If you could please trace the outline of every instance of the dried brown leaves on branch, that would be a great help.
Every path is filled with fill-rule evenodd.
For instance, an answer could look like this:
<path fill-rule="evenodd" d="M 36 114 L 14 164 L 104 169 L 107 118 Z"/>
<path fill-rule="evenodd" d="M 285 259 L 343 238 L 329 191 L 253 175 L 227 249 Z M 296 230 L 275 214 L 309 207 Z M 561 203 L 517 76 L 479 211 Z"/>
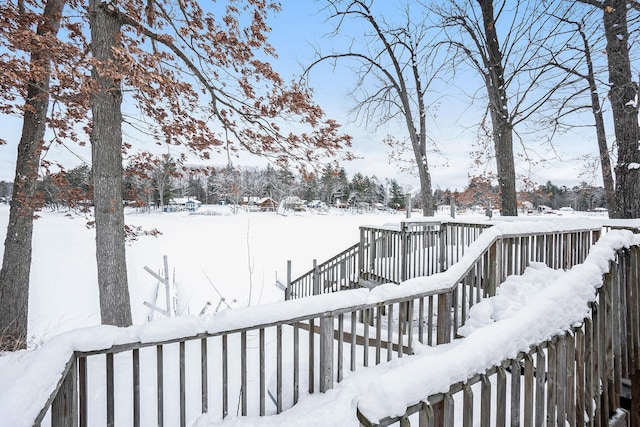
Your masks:
<path fill-rule="evenodd" d="M 34 28 L 42 17 L 42 3 L 36 0 L 24 0 L 24 12 L 15 1 L 0 5 L 0 67 L 0 114 L 22 115 L 24 107 L 23 99 L 28 82 L 41 71 L 30 63 L 28 53 L 46 49 L 51 56 L 50 110 L 48 116 L 48 127 L 54 135 L 48 140 L 64 144 L 73 150 L 73 144 L 85 145 L 91 127 L 88 109 L 88 96 L 93 89 L 90 74 L 91 67 L 98 64 L 102 73 L 121 81 L 125 95 L 125 117 L 137 140 L 147 139 L 159 144 L 181 145 L 205 159 L 215 152 L 226 151 L 230 153 L 248 152 L 269 158 L 278 163 L 293 162 L 300 166 L 326 161 L 326 156 L 352 157 L 345 149 L 350 146 L 351 137 L 340 133 L 340 126 L 333 120 L 326 118 L 321 108 L 313 102 L 311 90 L 293 82 L 287 83 L 270 64 L 278 57 L 266 38 L 270 30 L 267 25 L 268 14 L 278 12 L 279 4 L 264 0 L 236 0 L 207 3 L 207 7 L 194 0 L 178 1 L 170 0 L 115 2 L 104 2 L 110 12 L 118 15 L 124 27 L 113 63 L 99 64 L 89 55 L 88 18 L 83 2 L 67 0 L 59 36 L 34 37 Z M 124 144 L 124 150 L 141 151 L 139 147 Z"/>
<path fill-rule="evenodd" d="M 350 136 L 339 134 L 339 124 L 325 117 L 320 107 L 313 102 L 311 91 L 294 83 L 286 83 L 269 63 L 276 58 L 273 47 L 267 43 L 268 27 L 266 23 L 267 15 L 278 10 L 277 3 L 256 0 L 232 1 L 223 4 L 214 3 L 207 11 L 195 0 L 176 2 L 160 0 L 153 2 L 126 2 L 116 12 L 125 26 L 117 56 L 125 89 L 129 89 L 147 125 L 151 125 L 151 137 L 159 144 L 181 144 L 206 159 L 215 151 L 239 152 L 244 151 L 270 158 L 279 163 L 295 162 L 301 165 L 318 162 L 323 156 L 348 155 L 341 150 L 350 145 Z"/>
<path fill-rule="evenodd" d="M 19 2 L 22 6 L 10 1 L 0 5 L 0 90 L 0 114 L 21 116 L 29 105 L 24 103 L 29 85 L 39 81 L 48 74 L 50 78 L 48 92 L 50 103 L 47 125 L 53 132 L 52 140 L 60 143 L 81 142 L 83 138 L 75 127 L 78 123 L 86 120 L 88 112 L 87 98 L 82 89 L 87 74 L 86 63 L 86 51 L 87 43 L 84 33 L 85 23 L 80 14 L 82 3 L 76 0 L 66 2 L 67 6 L 61 21 L 58 33 L 45 32 L 38 33 L 35 28 L 46 28 L 47 23 L 42 2 L 34 0 Z M 38 58 L 49 56 L 50 62 L 41 62 Z"/>

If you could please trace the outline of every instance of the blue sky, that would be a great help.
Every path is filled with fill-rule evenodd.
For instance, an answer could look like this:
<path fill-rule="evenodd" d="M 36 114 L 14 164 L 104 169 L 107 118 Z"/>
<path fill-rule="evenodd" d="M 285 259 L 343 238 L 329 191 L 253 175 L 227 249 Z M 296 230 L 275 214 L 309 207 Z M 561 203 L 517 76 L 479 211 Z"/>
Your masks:
<path fill-rule="evenodd" d="M 426 102 L 438 101 L 437 116 L 429 125 L 430 136 L 437 144 L 437 153 L 432 153 L 429 159 L 434 187 L 462 189 L 468 181 L 468 174 L 480 173 L 472 169 L 471 151 L 478 149 L 473 146 L 477 134 L 476 127 L 484 107 L 481 100 L 473 106 L 460 90 L 483 92 L 482 83 L 475 74 L 466 72 L 457 76 L 455 82 L 444 75 L 436 93 L 427 97 Z M 406 135 L 402 125 L 381 129 L 370 129 L 352 121 L 349 111 L 353 104 L 347 93 L 352 85 L 354 78 L 347 63 L 342 63 L 335 70 L 327 66 L 313 73 L 310 82 L 315 89 L 318 101 L 328 115 L 338 120 L 354 138 L 354 152 L 363 159 L 344 164 L 348 171 L 358 171 L 370 175 L 375 174 L 379 177 L 397 177 L 403 184 L 415 187 L 419 185 L 417 178 L 398 173 L 398 167 L 388 161 L 387 150 L 382 141 L 387 134 Z M 278 65 L 292 68 L 297 72 L 314 60 L 313 46 L 319 46 L 326 53 L 339 42 L 325 36 L 333 28 L 321 11 L 322 1 L 283 0 L 281 13 L 272 19 L 272 41 L 279 54 Z M 595 132 L 590 128 L 575 133 L 559 136 L 555 141 L 556 146 L 554 151 L 523 135 L 524 143 L 539 156 L 548 160 L 545 164 L 532 167 L 525 163 L 518 163 L 516 173 L 530 176 L 535 181 L 542 184 L 549 180 L 560 185 L 574 186 L 590 177 L 579 177 L 584 165 L 580 159 L 583 155 L 596 152 Z M 386 19 L 393 20 L 393 15 L 398 13 L 398 2 L 379 2 L 375 5 L 381 8 Z M 559 155 L 563 160 L 551 160 Z M 595 185 L 601 185 L 599 175 Z M 514 136 L 514 144 L 520 144 Z M 587 116 L 585 120 L 593 121 Z M 489 166 L 494 169 L 492 161 Z"/>
<path fill-rule="evenodd" d="M 320 67 L 311 74 L 310 81 L 315 90 L 316 100 L 330 117 L 342 124 L 345 131 L 353 136 L 354 145 L 352 150 L 360 159 L 342 164 L 350 175 L 358 171 L 366 175 L 375 175 L 379 178 L 395 178 L 407 188 L 418 188 L 418 178 L 399 172 L 398 166 L 389 162 L 387 148 L 382 141 L 389 134 L 403 137 L 406 133 L 400 124 L 377 129 L 355 122 L 350 112 L 352 101 L 347 92 L 352 86 L 355 78 L 348 65 L 344 63 L 334 69 L 327 66 Z M 472 167 L 471 153 L 476 135 L 476 125 L 482 110 L 480 101 L 474 107 L 459 93 L 460 75 L 455 84 L 445 76 L 438 89 L 441 93 L 431 95 L 438 98 L 437 117 L 430 124 L 430 136 L 437 144 L 438 153 L 432 153 L 430 159 L 433 187 L 463 189 L 468 180 L 468 176 Z M 326 53 L 338 42 L 325 36 L 333 27 L 325 21 L 325 15 L 321 12 L 322 2 L 310 0 L 282 0 L 282 11 L 271 18 L 272 32 L 269 39 L 279 55 L 273 63 L 274 68 L 285 78 L 296 76 L 314 59 L 314 48 L 319 47 Z M 578 176 L 582 168 L 581 155 L 596 152 L 595 135 L 585 131 L 578 135 L 566 135 L 556 142 L 557 151 L 562 157 L 563 161 L 549 161 L 542 166 L 531 168 L 525 163 L 519 164 L 517 173 L 530 175 L 533 180 L 541 184 L 549 180 L 560 185 L 574 186 L 584 179 Z M 0 180 L 13 180 L 16 148 L 21 128 L 20 120 L 0 115 L 0 137 L 10 142 L 7 146 L 0 147 Z M 59 159 L 69 167 L 79 164 L 78 155 L 89 160 L 91 151 L 87 148 L 70 153 L 65 147 L 54 147 L 49 157 Z M 474 75 L 467 75 L 464 89 L 471 91 L 482 88 L 480 81 Z M 385 17 L 392 19 L 396 9 L 396 2 L 383 2 Z M 541 157 L 550 158 L 555 155 L 546 151 L 534 141 L 524 141 L 528 145 L 534 146 Z M 264 164 L 261 160 L 243 156 L 235 162 L 242 165 Z M 227 156 L 219 156 L 215 164 L 224 164 Z M 352 35 L 357 36 L 357 28 Z M 600 186 L 599 178 L 595 183 Z"/>

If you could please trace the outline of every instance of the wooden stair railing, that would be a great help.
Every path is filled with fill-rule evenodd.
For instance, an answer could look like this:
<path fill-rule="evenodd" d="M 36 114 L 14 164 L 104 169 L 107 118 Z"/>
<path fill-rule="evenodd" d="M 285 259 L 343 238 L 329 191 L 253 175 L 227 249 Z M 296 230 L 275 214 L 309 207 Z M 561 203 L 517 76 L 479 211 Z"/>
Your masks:
<path fill-rule="evenodd" d="M 53 424 L 62 426 L 107 424 L 128 411 L 114 409 L 124 400 L 133 406 L 131 417 L 124 422 L 133 425 L 159 424 L 184 425 L 194 410 L 227 416 L 237 406 L 239 415 L 279 413 L 298 401 L 300 393 L 325 391 L 344 379 L 343 373 L 408 355 L 416 342 L 432 345 L 450 342 L 464 322 L 466 310 L 478 299 L 493 293 L 500 280 L 508 274 L 519 274 L 526 266 L 527 258 L 559 264 L 578 262 L 598 235 L 599 228 L 588 229 L 568 226 L 565 231 L 529 232 L 518 229 L 527 236 L 510 233 L 506 224 L 479 235 L 460 260 L 438 275 L 411 279 L 398 286 L 394 284 L 382 285 L 372 290 L 360 289 L 277 303 L 283 305 L 277 309 L 261 306 L 223 312 L 211 317 L 205 332 L 156 342 L 135 342 L 92 351 L 76 351 L 68 363 L 58 385 L 36 420 L 37 425 L 50 413 Z M 105 395 L 103 409 L 97 409 L 88 396 Z M 276 398 L 275 409 L 267 406 L 269 393 Z M 154 415 L 142 410 L 140 405 L 154 405 Z M 176 401 L 175 405 L 166 405 L 169 390 Z M 131 387 L 119 388 L 116 400 L 114 385 L 124 383 Z M 195 394 L 200 402 L 196 405 L 191 400 Z M 574 250 L 582 254 L 569 256 Z M 176 375 L 164 375 L 174 370 Z M 273 385 L 269 386 L 270 371 Z"/>

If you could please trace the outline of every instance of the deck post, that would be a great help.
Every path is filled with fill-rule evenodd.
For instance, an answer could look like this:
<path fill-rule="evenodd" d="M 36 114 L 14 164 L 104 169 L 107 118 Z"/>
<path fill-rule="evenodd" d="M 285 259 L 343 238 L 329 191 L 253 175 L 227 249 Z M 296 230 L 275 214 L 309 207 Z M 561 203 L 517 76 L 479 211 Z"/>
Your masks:
<path fill-rule="evenodd" d="M 441 223 L 439 227 L 438 239 L 439 239 L 439 272 L 444 272 L 446 269 L 446 261 L 445 261 L 447 250 L 447 232 L 448 226 Z"/>
<path fill-rule="evenodd" d="M 366 280 L 365 273 L 366 269 L 365 268 L 366 259 L 365 254 L 365 235 L 366 237 L 365 231 L 362 226 L 359 229 L 359 234 L 360 234 L 358 254 L 357 265 L 357 276 L 358 280 L 361 278 Z"/>
<path fill-rule="evenodd" d="M 325 392 L 328 390 L 333 388 L 333 377 L 334 338 L 333 315 L 329 314 L 324 314 L 320 319 L 320 385 L 319 383 L 320 392 Z"/>
<path fill-rule="evenodd" d="M 500 282 L 501 271 L 501 259 L 500 248 L 502 243 L 501 240 L 496 240 L 489 249 L 488 269 L 488 281 L 486 291 L 486 297 L 495 296 L 497 288 Z"/>
<path fill-rule="evenodd" d="M 407 276 L 409 256 L 409 240 L 407 230 L 407 222 L 401 222 L 400 241 L 400 275 L 399 282 L 407 281 Z"/>
<path fill-rule="evenodd" d="M 437 318 L 437 344 L 449 343 L 451 341 L 452 319 L 451 311 L 452 301 L 452 296 L 451 292 L 438 294 L 437 309 L 438 313 Z"/>
<path fill-rule="evenodd" d="M 75 357 L 69 368 L 51 405 L 51 421 L 52 425 L 64 427 L 78 427 L 78 400 L 77 375 Z"/>
<path fill-rule="evenodd" d="M 630 413 L 631 425 L 637 425 L 640 421 L 640 370 L 634 369 L 630 376 L 631 384 L 631 404 Z"/>
<path fill-rule="evenodd" d="M 320 293 L 319 272 L 317 261 L 315 258 L 313 261 L 313 271 L 314 269 L 313 276 L 313 295 L 319 295 Z"/>
<path fill-rule="evenodd" d="M 287 272 L 286 281 L 285 296 L 285 300 L 290 300 L 291 298 L 292 291 L 291 286 L 291 260 L 287 260 Z"/>
<path fill-rule="evenodd" d="M 456 214 L 456 210 L 455 199 L 453 196 L 450 196 L 450 216 L 455 219 Z"/>

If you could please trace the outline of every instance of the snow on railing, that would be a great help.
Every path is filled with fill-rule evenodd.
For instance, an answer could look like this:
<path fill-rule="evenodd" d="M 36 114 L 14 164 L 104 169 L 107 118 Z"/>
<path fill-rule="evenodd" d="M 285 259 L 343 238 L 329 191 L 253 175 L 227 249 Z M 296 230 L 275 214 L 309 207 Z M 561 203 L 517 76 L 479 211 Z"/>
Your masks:
<path fill-rule="evenodd" d="M 345 369 L 353 370 L 376 363 L 410 354 L 416 341 L 426 344 L 448 342 L 459 326 L 456 312 L 450 309 L 463 293 L 457 289 L 469 285 L 468 274 L 472 270 L 477 278 L 502 277 L 508 270 L 504 248 L 495 250 L 496 257 L 487 256 L 487 270 L 477 270 L 478 261 L 496 241 L 527 236 L 553 236 L 540 242 L 552 242 L 553 254 L 559 257 L 583 246 L 566 243 L 584 241 L 576 236 L 589 232 L 593 241 L 599 230 L 593 223 L 580 221 L 570 223 L 504 223 L 485 231 L 467 248 L 463 257 L 443 273 L 407 280 L 399 286 L 394 284 L 381 285 L 371 290 L 361 289 L 227 311 L 203 318 L 187 317 L 164 319 L 145 325 L 120 328 L 105 326 L 81 329 L 55 337 L 38 349 L 15 356 L 15 373 L 4 377 L 0 411 L 8 425 L 27 425 L 51 418 L 54 425 L 73 425 L 75 419 L 82 425 L 113 421 L 116 413 L 127 424 L 139 424 L 141 415 L 152 416 L 142 424 L 172 420 L 181 425 L 194 413 L 215 412 L 225 417 L 232 407 L 229 402 L 238 402 L 238 415 L 277 413 L 294 404 L 300 392 L 324 391 L 343 379 Z M 128 384 L 115 399 L 114 383 Z M 292 379 L 282 372 L 285 363 L 293 367 Z M 195 393 L 201 396 L 199 405 L 185 399 Z M 174 398 L 167 401 L 165 388 L 173 388 Z M 154 386 L 144 385 L 146 375 L 151 375 Z M 274 371 L 271 383 L 266 374 Z M 544 254 L 545 243 L 537 246 Z M 434 324 L 432 314 L 439 311 Z M 124 405 L 116 411 L 115 404 Z"/>
<path fill-rule="evenodd" d="M 553 278 L 545 277 L 546 286 L 524 304 L 488 324 L 472 329 L 468 336 L 442 348 L 437 354 L 423 353 L 404 360 L 393 369 L 376 377 L 358 400 L 357 416 L 362 426 L 408 425 L 409 417 L 414 414 L 420 418 L 421 425 L 458 425 L 463 422 L 467 425 L 504 425 L 508 418 L 512 425 L 541 425 L 549 422 L 554 425 L 586 425 L 595 421 L 595 425 L 610 425 L 609 420 L 619 416 L 621 380 L 638 370 L 637 350 L 640 346 L 640 296 L 637 291 L 640 274 L 640 235 L 634 235 L 629 231 L 611 231 L 594 246 L 584 262 L 565 272 L 555 272 Z M 527 271 L 533 278 L 514 278 L 514 290 L 529 284 L 540 287 L 535 271 Z M 478 314 L 496 309 L 497 302 L 488 301 Z"/>
<path fill-rule="evenodd" d="M 399 283 L 409 278 L 431 275 L 443 271 L 464 255 L 465 248 L 476 239 L 483 230 L 492 226 L 491 222 L 468 222 L 448 220 L 443 221 L 428 218 L 403 220 L 401 223 L 384 226 L 360 226 L 360 241 L 327 261 L 317 264 L 315 260 L 313 268 L 294 280 L 288 280 L 286 287 L 286 299 L 295 299 L 315 295 L 340 291 L 362 287 L 369 287 L 388 282 Z M 290 278 L 290 263 L 287 275 Z"/>

